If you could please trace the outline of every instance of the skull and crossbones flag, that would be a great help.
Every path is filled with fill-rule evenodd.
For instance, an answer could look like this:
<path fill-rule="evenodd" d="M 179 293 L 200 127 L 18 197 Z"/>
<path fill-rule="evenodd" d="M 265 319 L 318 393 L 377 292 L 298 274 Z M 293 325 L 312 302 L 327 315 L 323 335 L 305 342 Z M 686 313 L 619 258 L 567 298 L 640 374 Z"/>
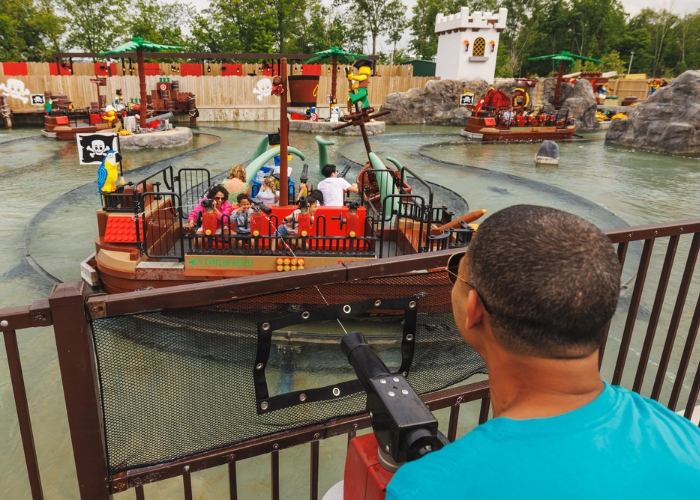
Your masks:
<path fill-rule="evenodd" d="M 117 136 L 114 134 L 104 134 L 96 133 L 94 134 L 76 134 L 80 163 L 81 165 L 94 164 L 101 164 L 102 160 L 107 156 L 107 152 L 111 150 L 119 152 L 119 145 Z"/>

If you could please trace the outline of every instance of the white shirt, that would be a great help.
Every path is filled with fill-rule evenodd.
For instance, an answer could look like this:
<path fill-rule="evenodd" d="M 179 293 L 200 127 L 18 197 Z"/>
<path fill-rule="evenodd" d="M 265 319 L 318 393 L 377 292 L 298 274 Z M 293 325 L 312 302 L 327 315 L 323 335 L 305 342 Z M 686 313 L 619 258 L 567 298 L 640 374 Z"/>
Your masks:
<path fill-rule="evenodd" d="M 344 178 L 334 177 L 330 177 L 320 181 L 317 187 L 323 194 L 323 206 L 343 206 L 344 198 L 344 191 L 351 187 L 351 184 L 347 182 Z"/>

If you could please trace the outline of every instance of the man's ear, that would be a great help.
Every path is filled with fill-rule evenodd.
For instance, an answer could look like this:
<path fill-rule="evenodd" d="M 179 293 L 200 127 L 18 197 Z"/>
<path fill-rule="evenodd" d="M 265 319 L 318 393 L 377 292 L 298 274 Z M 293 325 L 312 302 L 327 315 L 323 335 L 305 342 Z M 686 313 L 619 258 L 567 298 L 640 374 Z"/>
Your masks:
<path fill-rule="evenodd" d="M 466 322 L 466 327 L 469 331 L 483 322 L 483 305 L 476 291 L 472 289 L 468 291 L 466 303 L 466 311 L 467 315 Z"/>

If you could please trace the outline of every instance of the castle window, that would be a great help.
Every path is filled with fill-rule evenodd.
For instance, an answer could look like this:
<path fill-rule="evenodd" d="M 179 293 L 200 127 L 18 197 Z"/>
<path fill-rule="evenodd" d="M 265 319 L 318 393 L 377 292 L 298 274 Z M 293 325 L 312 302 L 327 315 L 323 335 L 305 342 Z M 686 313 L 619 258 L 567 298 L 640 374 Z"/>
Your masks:
<path fill-rule="evenodd" d="M 473 52 L 473 56 L 478 57 L 483 57 L 485 54 L 485 49 L 486 43 L 484 38 L 479 37 L 474 41 Z"/>

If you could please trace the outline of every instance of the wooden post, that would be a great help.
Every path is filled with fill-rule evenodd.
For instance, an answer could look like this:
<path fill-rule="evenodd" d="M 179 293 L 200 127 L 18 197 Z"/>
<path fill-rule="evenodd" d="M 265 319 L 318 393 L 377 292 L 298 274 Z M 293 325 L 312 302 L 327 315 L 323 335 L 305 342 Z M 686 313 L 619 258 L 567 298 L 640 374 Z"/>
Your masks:
<path fill-rule="evenodd" d="M 4 120 L 5 126 L 9 131 L 13 128 L 12 124 L 11 115 L 11 110 L 8 104 L 8 99 L 5 95 L 0 95 L 0 113 Z"/>
<path fill-rule="evenodd" d="M 332 57 L 332 77 L 331 82 L 332 80 L 331 86 L 332 84 L 331 93 L 331 101 L 329 107 L 332 108 L 333 103 L 336 102 L 337 78 L 337 66 L 338 60 L 337 55 L 334 54 Z"/>
<path fill-rule="evenodd" d="M 280 96 L 280 195 L 279 206 L 286 206 L 289 204 L 288 195 L 288 162 L 287 158 L 288 152 L 288 132 L 287 109 L 288 82 L 287 79 L 287 58 L 282 58 L 280 62 L 280 76 L 282 80 L 283 90 Z"/>
<path fill-rule="evenodd" d="M 81 500 L 109 500 L 111 496 L 108 489 L 108 475 L 101 409 L 99 398 L 98 383 L 93 341 L 84 306 L 86 289 L 84 283 L 62 283 L 55 286 L 49 298 L 64 395 L 79 489 Z"/>
<path fill-rule="evenodd" d="M 146 86 L 145 69 L 144 58 L 142 49 L 137 49 L 137 65 L 139 74 L 140 96 L 140 128 L 146 128 L 147 110 L 147 95 Z"/>

